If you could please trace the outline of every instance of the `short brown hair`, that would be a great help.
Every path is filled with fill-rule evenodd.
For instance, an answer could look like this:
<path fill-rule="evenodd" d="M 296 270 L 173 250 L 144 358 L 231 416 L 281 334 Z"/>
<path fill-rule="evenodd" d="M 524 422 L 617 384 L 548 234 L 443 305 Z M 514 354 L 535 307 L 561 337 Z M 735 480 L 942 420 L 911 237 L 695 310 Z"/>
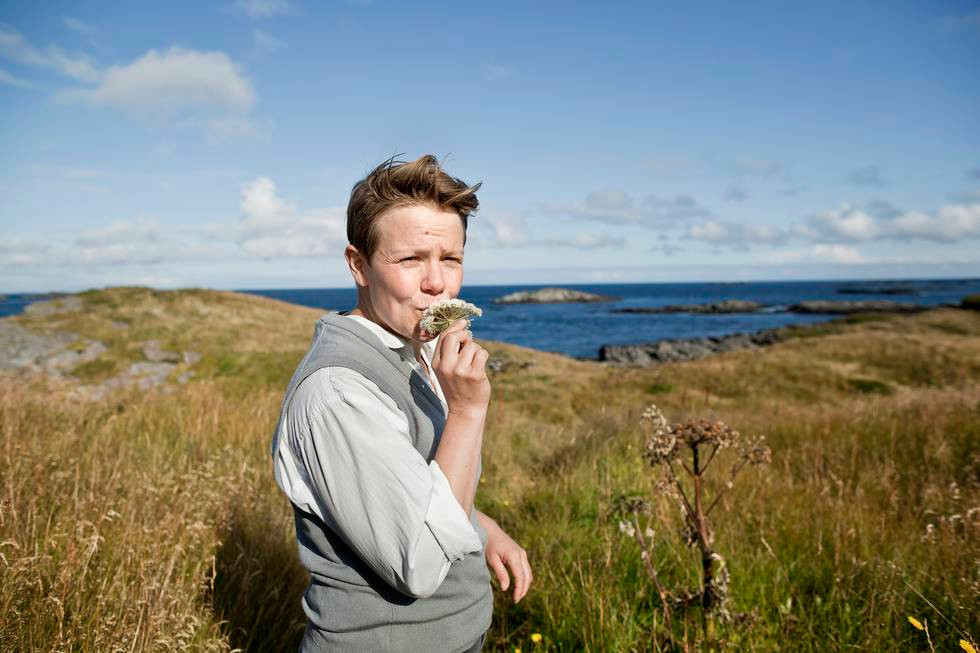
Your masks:
<path fill-rule="evenodd" d="M 479 204 L 476 194 L 482 183 L 471 186 L 445 172 L 434 155 L 426 154 L 411 162 L 398 161 L 393 157 L 380 164 L 365 177 L 353 186 L 347 210 L 347 235 L 349 243 L 370 260 L 376 248 L 378 237 L 376 225 L 378 218 L 389 209 L 419 204 L 431 206 L 439 210 L 453 210 L 459 215 L 465 235 L 468 219 L 477 209 Z"/>

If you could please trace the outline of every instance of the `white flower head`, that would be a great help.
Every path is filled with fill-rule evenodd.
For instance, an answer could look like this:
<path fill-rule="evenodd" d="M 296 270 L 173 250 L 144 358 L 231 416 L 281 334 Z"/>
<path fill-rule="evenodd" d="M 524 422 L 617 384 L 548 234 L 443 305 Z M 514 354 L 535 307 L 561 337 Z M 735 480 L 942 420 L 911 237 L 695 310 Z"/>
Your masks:
<path fill-rule="evenodd" d="M 420 330 L 434 337 L 446 329 L 455 321 L 461 319 L 466 319 L 468 328 L 471 318 L 482 316 L 482 310 L 471 303 L 458 299 L 440 300 L 428 307 L 423 313 L 419 326 Z"/>

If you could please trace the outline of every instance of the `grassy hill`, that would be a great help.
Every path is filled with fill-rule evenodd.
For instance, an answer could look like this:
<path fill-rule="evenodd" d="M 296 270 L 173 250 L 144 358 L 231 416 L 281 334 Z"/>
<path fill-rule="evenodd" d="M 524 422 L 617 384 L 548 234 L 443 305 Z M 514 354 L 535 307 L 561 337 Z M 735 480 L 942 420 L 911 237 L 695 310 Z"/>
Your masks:
<path fill-rule="evenodd" d="M 654 562 L 665 584 L 678 591 L 698 586 L 698 558 L 677 533 L 682 526 L 674 503 L 659 494 L 654 471 L 640 457 L 646 438 L 639 415 L 654 402 L 675 422 L 694 416 L 722 420 L 745 434 L 766 434 L 773 463 L 744 472 L 712 515 L 717 550 L 727 560 L 735 621 L 719 624 L 709 642 L 701 636 L 699 608 L 677 608 L 673 639 L 679 650 L 930 650 L 926 635 L 909 624 L 909 615 L 926 624 L 936 650 L 958 650 L 960 638 L 975 642 L 980 631 L 980 313 L 947 308 L 911 316 L 868 315 L 800 330 L 799 337 L 769 348 L 644 369 L 619 369 L 497 343 L 485 343 L 503 368 L 495 374 L 484 449 L 484 474 L 477 503 L 528 549 L 536 579 L 529 596 L 515 607 L 499 591 L 487 650 L 648 651 L 664 647 L 658 595 L 645 572 L 637 544 L 620 532 L 613 507 L 619 495 L 641 495 L 650 499 Z M 298 603 L 306 578 L 297 561 L 291 511 L 273 482 L 267 448 L 285 384 L 307 346 L 318 311 L 233 292 L 120 288 L 84 293 L 10 320 L 33 333 L 72 332 L 77 350 L 101 342 L 105 351 L 57 376 L 25 372 L 0 372 L 0 650 L 295 650 L 305 622 Z M 159 385 L 105 384 L 155 356 L 161 350 L 170 362 Z M 79 392 L 98 385 L 112 392 Z"/>

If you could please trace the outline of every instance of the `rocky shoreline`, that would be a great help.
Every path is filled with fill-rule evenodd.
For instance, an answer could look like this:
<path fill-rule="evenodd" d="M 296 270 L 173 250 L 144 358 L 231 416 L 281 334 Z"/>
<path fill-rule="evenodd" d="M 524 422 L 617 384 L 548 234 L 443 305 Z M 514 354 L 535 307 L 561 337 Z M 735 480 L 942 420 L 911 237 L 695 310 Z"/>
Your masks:
<path fill-rule="evenodd" d="M 766 306 L 757 302 L 745 300 L 724 300 L 724 301 L 702 304 L 690 304 L 670 305 L 659 307 L 629 307 L 612 310 L 613 313 L 626 314 L 649 314 L 682 313 L 686 312 L 693 313 L 718 314 L 723 313 L 755 313 Z"/>
<path fill-rule="evenodd" d="M 759 330 L 755 332 L 712 337 L 669 339 L 637 344 L 615 345 L 604 345 L 599 349 L 598 361 L 617 365 L 642 367 L 667 362 L 694 360 L 720 353 L 745 349 L 754 349 L 771 345 L 786 339 L 791 327 Z"/>

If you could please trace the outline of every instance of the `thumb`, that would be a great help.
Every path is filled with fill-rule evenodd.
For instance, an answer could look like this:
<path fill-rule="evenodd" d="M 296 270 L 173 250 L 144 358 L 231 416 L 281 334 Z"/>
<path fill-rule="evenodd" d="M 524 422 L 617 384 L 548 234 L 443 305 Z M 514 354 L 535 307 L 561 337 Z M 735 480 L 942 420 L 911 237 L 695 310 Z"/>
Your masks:
<path fill-rule="evenodd" d="M 501 590 L 507 590 L 510 584 L 510 580 L 509 575 L 501 559 L 497 556 L 493 556 L 488 559 L 488 563 L 497 578 Z"/>

